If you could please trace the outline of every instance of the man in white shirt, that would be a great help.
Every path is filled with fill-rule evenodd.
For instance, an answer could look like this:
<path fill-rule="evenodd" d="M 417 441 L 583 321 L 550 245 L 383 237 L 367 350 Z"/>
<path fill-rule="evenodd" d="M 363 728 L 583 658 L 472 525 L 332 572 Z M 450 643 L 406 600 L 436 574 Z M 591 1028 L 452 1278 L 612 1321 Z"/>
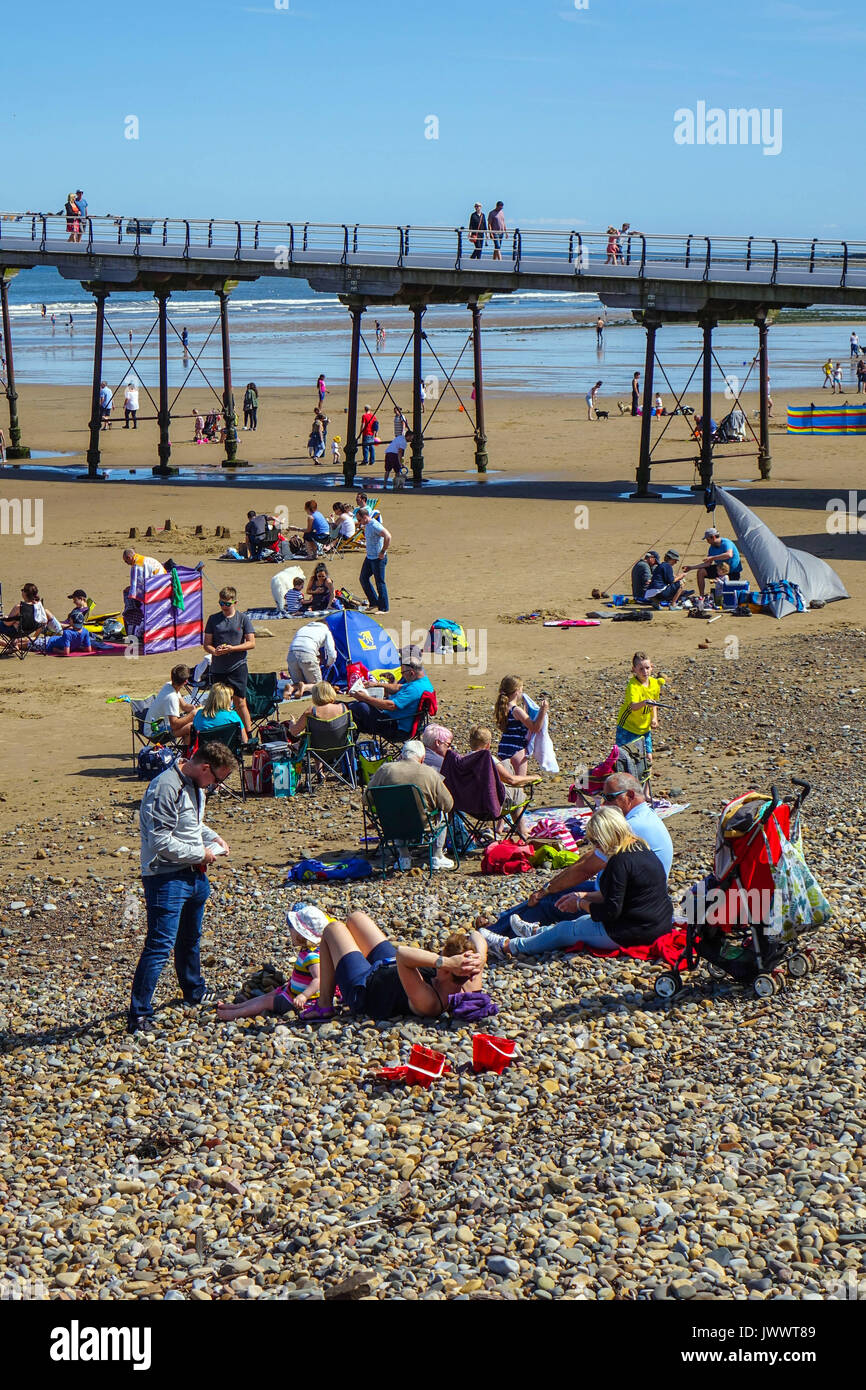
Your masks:
<path fill-rule="evenodd" d="M 125 389 L 124 400 L 124 412 L 125 418 L 124 429 L 129 429 L 131 420 L 133 429 L 137 429 L 137 413 L 139 409 L 139 392 L 136 385 L 130 380 Z"/>
<path fill-rule="evenodd" d="M 172 668 L 170 679 L 159 691 L 150 704 L 145 719 L 145 733 L 150 737 L 169 730 L 174 738 L 185 739 L 192 724 L 196 708 L 182 697 L 190 679 L 190 671 L 187 665 L 179 664 Z"/>
<path fill-rule="evenodd" d="M 397 435 L 386 447 L 384 466 L 383 489 L 387 489 L 389 474 L 393 471 L 395 478 L 395 489 L 400 482 L 404 471 L 403 460 L 408 445 L 406 436 L 402 433 Z"/>
<path fill-rule="evenodd" d="M 287 654 L 287 673 L 293 684 L 291 694 L 286 698 L 299 698 L 322 679 L 336 662 L 337 653 L 331 631 L 324 622 L 310 622 L 299 628 L 292 641 Z"/>

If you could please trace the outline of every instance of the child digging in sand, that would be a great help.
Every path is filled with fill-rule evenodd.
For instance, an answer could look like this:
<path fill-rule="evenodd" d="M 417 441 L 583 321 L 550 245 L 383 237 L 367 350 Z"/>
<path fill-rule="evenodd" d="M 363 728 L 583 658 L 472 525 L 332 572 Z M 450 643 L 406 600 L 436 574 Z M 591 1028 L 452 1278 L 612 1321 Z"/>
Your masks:
<path fill-rule="evenodd" d="M 319 947 L 323 930 L 330 920 L 321 910 L 310 904 L 297 903 L 285 914 L 292 942 L 298 953 L 290 980 L 287 984 L 264 995 L 236 1004 L 220 1001 L 217 1006 L 217 1015 L 223 1022 L 268 1012 L 281 1016 L 293 1009 L 299 1013 L 310 1004 L 318 1001 L 320 972 Z"/>

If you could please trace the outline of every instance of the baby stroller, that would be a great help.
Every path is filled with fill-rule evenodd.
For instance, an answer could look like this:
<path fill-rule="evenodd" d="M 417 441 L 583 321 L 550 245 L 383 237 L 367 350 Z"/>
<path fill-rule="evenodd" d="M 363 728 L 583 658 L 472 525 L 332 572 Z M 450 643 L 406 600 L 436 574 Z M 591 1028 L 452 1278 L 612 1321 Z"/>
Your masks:
<path fill-rule="evenodd" d="M 682 987 L 682 969 L 694 970 L 700 959 L 706 961 L 711 975 L 717 979 L 727 977 L 751 987 L 758 998 L 767 998 L 781 990 L 786 975 L 800 979 L 816 967 L 813 951 L 800 944 L 799 937 L 830 919 L 830 907 L 804 862 L 800 834 L 800 811 L 811 787 L 794 778 L 792 799 L 784 801 L 774 785 L 769 799 L 763 793 L 749 792 L 727 804 L 720 815 L 714 857 L 714 873 L 694 885 L 686 896 L 677 925 L 685 926 L 686 949 L 672 970 L 658 976 L 654 986 L 657 997 L 670 1000 Z"/>

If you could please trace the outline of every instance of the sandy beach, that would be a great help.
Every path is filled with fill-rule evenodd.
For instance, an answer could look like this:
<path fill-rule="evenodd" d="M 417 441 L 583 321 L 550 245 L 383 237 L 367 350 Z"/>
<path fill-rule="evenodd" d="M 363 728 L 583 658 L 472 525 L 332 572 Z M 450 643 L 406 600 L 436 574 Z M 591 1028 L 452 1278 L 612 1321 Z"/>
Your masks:
<path fill-rule="evenodd" d="M 660 502 L 624 502 L 634 477 L 640 422 L 613 410 L 608 421 L 587 422 L 583 402 L 492 394 L 488 401 L 489 491 L 476 486 L 472 439 L 428 442 L 424 476 L 454 486 L 454 492 L 389 495 L 382 508 L 394 538 L 388 574 L 391 608 L 387 625 L 402 642 L 440 617 L 451 617 L 472 631 L 485 668 L 442 667 L 433 674 L 445 719 L 462 717 L 468 709 L 488 720 L 498 684 L 505 673 L 524 674 L 529 690 L 559 673 L 579 683 L 583 673 L 626 668 L 633 649 L 646 646 L 659 667 L 689 654 L 706 663 L 720 652 L 734 627 L 740 644 L 772 652 L 774 643 L 795 634 L 830 634 L 863 621 L 865 536 L 827 533 L 827 501 L 857 489 L 862 475 L 862 443 L 856 439 L 799 440 L 783 432 L 784 402 L 777 401 L 772 439 L 773 476 L 763 483 L 743 444 L 716 450 L 716 473 L 789 544 L 809 549 L 837 567 L 852 600 L 778 622 L 760 617 L 739 626 L 726 620 L 709 627 L 710 651 L 696 651 L 703 634 L 683 613 L 657 614 L 651 626 L 613 625 L 566 632 L 515 619 L 534 610 L 579 617 L 596 607 L 591 590 L 627 591 L 629 567 L 648 545 L 673 545 L 692 563 L 700 558 L 706 513 L 688 493 Z M 159 558 L 206 565 L 205 611 L 214 611 L 217 589 L 228 581 L 238 586 L 241 606 L 268 606 L 271 568 L 220 561 L 226 542 L 213 532 L 226 525 L 237 543 L 248 507 L 286 505 L 292 523 L 301 524 L 303 497 L 319 493 L 326 502 L 346 495 L 345 488 L 307 485 L 315 470 L 300 448 L 312 413 L 312 391 L 263 391 L 258 432 L 241 434 L 242 455 L 258 466 L 227 482 L 218 446 L 195 446 L 185 422 L 173 427 L 173 462 L 214 476 L 210 486 L 23 480 L 10 468 L 0 475 L 2 496 L 42 502 L 42 544 L 25 544 L 25 536 L 3 536 L 3 597 L 8 612 L 23 582 L 36 581 L 49 609 L 65 617 L 71 589 L 84 586 L 102 611 L 117 608 L 126 573 L 119 556 L 132 526 L 157 533 L 139 544 Z M 167 678 L 169 659 L 75 658 L 69 662 L 35 656 L 0 664 L 0 698 L 4 718 L 3 817 L 37 816 L 47 795 L 59 815 L 75 815 L 84 791 L 103 811 L 116 805 L 118 774 L 129 796 L 140 790 L 129 776 L 127 706 L 105 703 L 119 694 L 146 697 Z M 26 442 L 39 449 L 86 451 L 88 395 L 80 389 L 21 387 L 20 411 Z M 118 423 L 101 437 L 104 467 L 140 467 L 146 476 L 155 461 L 155 424 L 125 432 Z M 281 670 L 294 623 L 260 624 L 251 670 Z M 359 559 L 346 556 L 330 565 L 336 582 L 358 593 Z M 688 487 L 694 476 L 690 462 L 659 467 L 653 481 Z M 253 828 L 248 849 L 274 865 L 286 862 L 282 844 L 261 844 Z M 684 420 L 670 425 L 668 454 L 693 453 Z M 338 433 L 345 399 L 337 388 L 328 401 L 332 432 Z M 99 823 L 94 844 L 106 853 L 117 844 Z M 271 473 L 275 463 L 282 476 L 275 486 L 256 483 L 258 469 Z M 620 689 L 614 678 L 607 703 L 611 712 Z M 365 481 L 380 481 L 379 466 L 364 471 Z M 431 434 L 450 433 L 435 417 Z M 713 403 L 718 419 L 726 408 L 722 397 Z M 272 802 L 259 808 L 265 817 L 276 813 Z M 315 483 L 334 482 L 330 468 Z"/>

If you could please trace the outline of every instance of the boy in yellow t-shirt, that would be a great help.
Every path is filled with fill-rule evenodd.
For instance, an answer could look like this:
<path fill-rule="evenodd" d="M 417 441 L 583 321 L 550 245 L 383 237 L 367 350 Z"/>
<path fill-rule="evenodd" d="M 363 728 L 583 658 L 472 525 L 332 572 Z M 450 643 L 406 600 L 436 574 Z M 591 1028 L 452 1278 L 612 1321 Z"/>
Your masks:
<path fill-rule="evenodd" d="M 617 716 L 616 742 L 620 746 L 638 737 L 645 737 L 648 759 L 652 761 L 652 730 L 658 727 L 658 713 L 655 703 L 659 698 L 665 678 L 652 676 L 653 664 L 644 652 L 636 652 L 633 657 L 632 672 L 627 684 L 625 695 Z"/>

